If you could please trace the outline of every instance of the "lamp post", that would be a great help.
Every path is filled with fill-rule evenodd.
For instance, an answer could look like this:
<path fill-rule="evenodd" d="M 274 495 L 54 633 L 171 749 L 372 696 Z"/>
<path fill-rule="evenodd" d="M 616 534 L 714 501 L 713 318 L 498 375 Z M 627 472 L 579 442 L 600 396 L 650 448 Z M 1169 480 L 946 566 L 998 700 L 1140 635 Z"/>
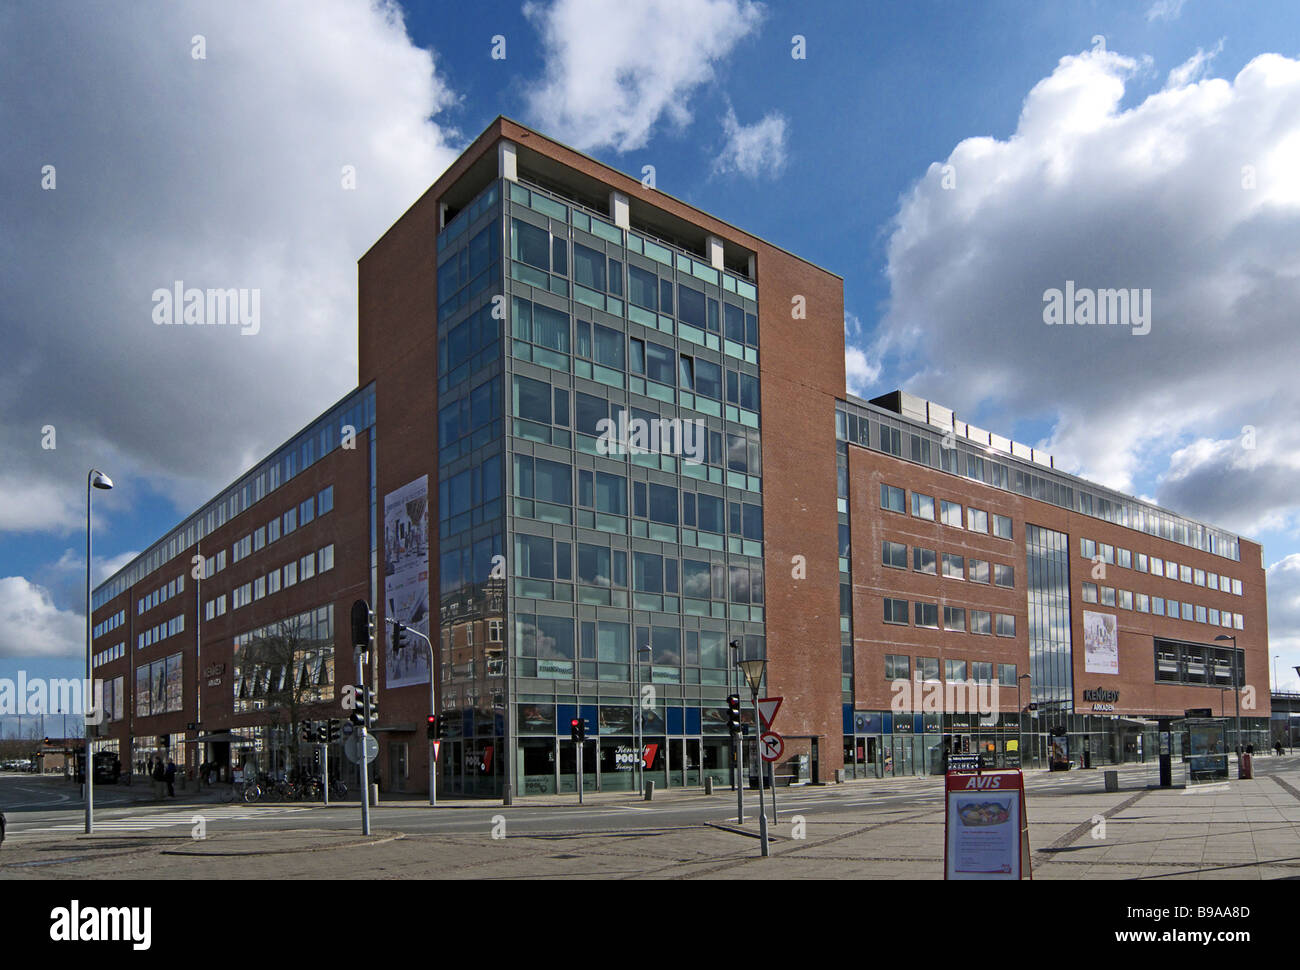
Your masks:
<path fill-rule="evenodd" d="M 1233 684 L 1235 707 L 1235 722 L 1236 746 L 1238 750 L 1239 768 L 1240 773 L 1240 752 L 1244 749 L 1241 738 L 1239 673 L 1236 653 L 1237 645 L 1236 637 L 1232 635 L 1221 634 L 1215 637 L 1215 641 L 1231 641 L 1233 645 L 1232 667 L 1233 671 Z"/>
<path fill-rule="evenodd" d="M 1017 691 L 1017 740 L 1019 749 L 1018 754 L 1023 769 L 1024 765 L 1023 744 L 1023 716 L 1024 710 L 1021 700 L 1021 695 L 1020 680 L 1028 680 L 1032 683 L 1031 675 L 1027 674 L 1020 674 L 1016 681 Z"/>
<path fill-rule="evenodd" d="M 106 490 L 113 489 L 113 483 L 107 475 L 93 468 L 88 473 L 86 495 L 86 655 L 86 676 L 82 703 L 85 728 L 85 834 L 93 834 L 93 767 L 91 754 L 90 725 L 87 692 L 93 697 L 91 574 L 92 551 L 91 502 L 92 488 Z"/>
<path fill-rule="evenodd" d="M 760 742 L 758 736 L 758 730 L 761 723 L 758 708 L 758 697 L 765 670 L 766 660 L 744 660 L 738 664 L 750 687 L 755 715 L 756 754 L 760 752 Z M 761 760 L 758 767 L 760 810 L 759 817 L 760 849 L 762 857 L 769 857 L 769 842 L 764 797 L 764 777 Z"/>
<path fill-rule="evenodd" d="M 634 651 L 634 674 L 635 686 L 634 709 L 634 731 L 636 740 L 637 756 L 638 789 L 644 797 L 645 790 L 644 769 L 644 750 L 642 726 L 642 709 L 640 675 L 641 652 L 649 653 L 651 649 L 649 643 L 642 647 L 636 647 Z"/>
<path fill-rule="evenodd" d="M 739 730 L 732 733 L 733 773 L 733 786 L 737 793 L 737 823 L 742 825 L 744 821 L 743 798 L 743 792 L 745 779 L 743 769 L 743 736 Z M 740 640 L 731 640 L 729 646 L 733 652 L 732 665 L 737 669 L 737 682 L 736 689 L 737 695 L 739 690 L 739 665 L 742 654 L 742 645 Z M 728 673 L 728 686 L 730 694 L 732 672 L 729 666 Z"/>

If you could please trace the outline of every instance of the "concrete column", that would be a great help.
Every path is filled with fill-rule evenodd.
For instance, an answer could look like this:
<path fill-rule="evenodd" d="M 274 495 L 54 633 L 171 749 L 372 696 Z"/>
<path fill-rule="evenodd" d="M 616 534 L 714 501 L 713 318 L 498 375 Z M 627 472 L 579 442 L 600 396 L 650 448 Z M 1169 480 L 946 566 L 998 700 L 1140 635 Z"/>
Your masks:
<path fill-rule="evenodd" d="M 755 255 L 751 254 L 748 257 L 747 274 L 750 280 L 756 280 L 756 260 Z"/>
<path fill-rule="evenodd" d="M 440 202 L 438 205 L 438 227 L 439 231 L 446 227 L 447 221 L 447 211 L 448 207 L 446 203 Z"/>
<path fill-rule="evenodd" d="M 615 225 L 624 229 L 630 229 L 630 213 L 628 197 L 623 193 L 611 190 L 609 198 L 609 209 L 611 217 Z"/>
<path fill-rule="evenodd" d="M 718 270 L 724 270 L 724 256 L 723 243 L 721 239 L 715 236 L 709 235 L 706 240 L 706 251 L 711 266 Z"/>
<path fill-rule="evenodd" d="M 516 145 L 512 142 L 504 140 L 498 143 L 498 171 L 499 177 L 512 181 L 517 181 L 517 154 Z"/>

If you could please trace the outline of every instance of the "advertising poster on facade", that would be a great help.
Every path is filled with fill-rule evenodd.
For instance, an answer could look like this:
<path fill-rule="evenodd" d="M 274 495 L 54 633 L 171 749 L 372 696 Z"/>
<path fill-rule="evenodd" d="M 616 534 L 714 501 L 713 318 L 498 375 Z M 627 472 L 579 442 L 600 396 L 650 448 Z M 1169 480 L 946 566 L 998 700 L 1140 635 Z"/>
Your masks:
<path fill-rule="evenodd" d="M 1085 669 L 1087 673 L 1118 674 L 1118 652 L 1116 615 L 1084 611 L 1083 616 L 1085 654 Z"/>
<path fill-rule="evenodd" d="M 428 476 L 423 476 L 384 496 L 384 575 L 385 617 L 389 620 L 395 619 L 427 636 L 429 632 L 428 502 Z M 392 650 L 391 627 L 387 622 L 380 636 L 384 645 L 386 688 L 394 688 L 428 683 L 430 676 L 427 648 L 419 638 L 413 638 L 412 648 L 397 654 Z"/>

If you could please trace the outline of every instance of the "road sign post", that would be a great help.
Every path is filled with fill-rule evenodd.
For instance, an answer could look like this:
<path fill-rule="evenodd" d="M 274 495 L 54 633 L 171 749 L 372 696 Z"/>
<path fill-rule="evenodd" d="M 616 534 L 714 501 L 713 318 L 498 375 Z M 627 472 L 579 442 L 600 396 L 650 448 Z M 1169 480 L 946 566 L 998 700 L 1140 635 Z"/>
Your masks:
<path fill-rule="evenodd" d="M 368 653 L 373 637 L 374 615 L 365 599 L 357 599 L 352 606 L 351 619 L 356 675 L 355 691 L 353 696 L 355 705 L 359 692 L 363 706 L 363 717 L 359 727 L 363 756 L 360 762 L 361 805 L 362 815 L 362 835 L 371 835 L 370 812 L 370 796 L 368 770 L 368 763 L 364 756 L 364 750 L 368 736 L 369 706 L 365 699 L 364 688 L 364 660 Z"/>
<path fill-rule="evenodd" d="M 766 734 L 760 733 L 760 746 L 766 735 L 770 735 L 778 741 L 779 747 L 771 758 L 764 754 L 763 759 L 771 764 L 772 772 L 772 819 L 775 823 L 778 819 L 778 814 L 775 791 L 775 761 L 780 757 L 784 750 L 783 738 L 772 731 L 772 725 L 783 700 L 783 696 L 758 699 L 757 708 L 762 722 L 761 727 L 766 730 Z M 761 761 L 760 771 L 764 770 Z"/>

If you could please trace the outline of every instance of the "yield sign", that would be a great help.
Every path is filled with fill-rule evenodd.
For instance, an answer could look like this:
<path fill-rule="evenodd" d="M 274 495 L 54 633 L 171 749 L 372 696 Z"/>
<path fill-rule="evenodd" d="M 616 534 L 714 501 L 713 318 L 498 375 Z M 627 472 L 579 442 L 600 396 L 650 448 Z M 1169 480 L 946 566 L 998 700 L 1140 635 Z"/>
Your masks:
<path fill-rule="evenodd" d="M 436 740 L 432 742 L 433 758 L 435 762 L 439 760 L 440 748 L 441 742 Z"/>
<path fill-rule="evenodd" d="M 773 697 L 771 698 L 763 698 L 758 700 L 758 709 L 763 728 L 770 730 L 777 712 L 783 701 L 783 697 Z"/>

